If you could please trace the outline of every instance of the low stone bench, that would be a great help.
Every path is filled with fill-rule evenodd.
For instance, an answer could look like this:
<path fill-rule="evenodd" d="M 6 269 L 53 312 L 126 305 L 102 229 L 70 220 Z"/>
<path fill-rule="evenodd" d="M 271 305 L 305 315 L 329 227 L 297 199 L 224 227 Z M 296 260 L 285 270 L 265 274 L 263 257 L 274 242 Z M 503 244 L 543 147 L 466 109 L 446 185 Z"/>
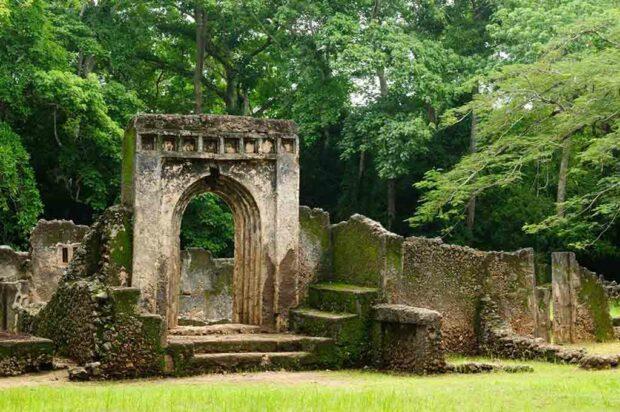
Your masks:
<path fill-rule="evenodd" d="M 372 347 L 372 362 L 375 367 L 382 369 L 411 372 L 424 374 L 444 372 L 446 367 L 441 332 L 441 314 L 436 311 L 399 304 L 380 304 L 373 306 Z"/>
<path fill-rule="evenodd" d="M 47 339 L 29 336 L 5 334 L 0 332 L 0 377 L 5 376 L 14 376 L 29 372 L 33 372 L 41 370 L 50 370 L 53 366 L 53 344 L 51 340 Z"/>

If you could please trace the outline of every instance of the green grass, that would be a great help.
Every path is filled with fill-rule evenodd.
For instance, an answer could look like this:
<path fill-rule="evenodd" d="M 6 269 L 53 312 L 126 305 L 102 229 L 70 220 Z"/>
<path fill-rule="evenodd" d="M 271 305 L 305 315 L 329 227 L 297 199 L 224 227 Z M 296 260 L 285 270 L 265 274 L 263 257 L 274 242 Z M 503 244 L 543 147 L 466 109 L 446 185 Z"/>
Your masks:
<path fill-rule="evenodd" d="M 619 317 L 620 317 L 620 301 L 610 301 L 610 310 L 611 316 L 612 318 Z"/>
<path fill-rule="evenodd" d="M 356 371 L 323 372 L 314 380 L 294 378 L 305 374 L 287 374 L 287 382 L 280 379 L 251 379 L 233 375 L 222 376 L 221 381 L 213 379 L 203 383 L 199 379 L 137 381 L 109 383 L 66 383 L 4 389 L 0 393 L 0 410 L 7 411 L 183 411 L 187 410 L 232 411 L 398 411 L 425 410 L 441 411 L 528 410 L 620 410 L 620 371 L 591 372 L 580 370 L 575 366 L 555 365 L 536 362 L 526 362 L 535 368 L 535 372 L 518 374 L 498 373 L 479 375 L 451 375 L 424 377 L 408 376 Z"/>

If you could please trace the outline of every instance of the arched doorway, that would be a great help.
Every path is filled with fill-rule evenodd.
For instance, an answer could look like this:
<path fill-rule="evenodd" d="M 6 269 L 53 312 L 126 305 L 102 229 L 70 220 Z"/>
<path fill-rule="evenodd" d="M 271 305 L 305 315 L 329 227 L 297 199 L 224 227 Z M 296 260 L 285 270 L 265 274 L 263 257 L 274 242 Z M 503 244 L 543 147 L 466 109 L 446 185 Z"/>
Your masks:
<path fill-rule="evenodd" d="M 172 275 L 169 279 L 168 296 L 169 307 L 167 320 L 169 327 L 174 327 L 177 323 L 179 311 L 179 299 L 181 268 L 180 232 L 182 217 L 191 199 L 203 193 L 214 193 L 223 199 L 232 211 L 235 229 L 234 242 L 234 263 L 232 293 L 233 308 L 231 320 L 235 323 L 260 324 L 262 308 L 261 264 L 260 257 L 262 253 L 261 247 L 260 214 L 257 204 L 250 193 L 238 182 L 233 179 L 219 174 L 219 169 L 213 167 L 207 176 L 202 177 L 189 186 L 180 198 L 173 214 L 173 230 L 176 241 L 171 250 L 170 260 L 173 266 Z"/>
<path fill-rule="evenodd" d="M 224 199 L 233 212 L 235 223 L 234 321 L 281 330 L 286 327 L 288 310 L 298 304 L 297 281 L 299 226 L 299 161 L 297 129 L 293 122 L 244 117 L 200 115 L 141 115 L 134 118 L 126 132 L 123 145 L 122 180 L 122 203 L 133 210 L 133 257 L 131 285 L 141 290 L 141 307 L 148 312 L 160 315 L 172 328 L 176 323 L 178 308 L 177 294 L 180 265 L 179 253 L 180 249 L 179 234 L 183 212 L 191 198 L 200 193 L 212 192 Z"/>

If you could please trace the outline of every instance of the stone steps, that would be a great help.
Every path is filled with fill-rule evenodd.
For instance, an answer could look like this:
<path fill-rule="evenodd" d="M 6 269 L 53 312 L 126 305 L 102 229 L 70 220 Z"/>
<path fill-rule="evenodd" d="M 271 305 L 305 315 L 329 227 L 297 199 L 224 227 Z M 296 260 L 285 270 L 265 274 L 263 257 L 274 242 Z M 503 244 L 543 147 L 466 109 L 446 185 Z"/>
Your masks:
<path fill-rule="evenodd" d="M 332 352 L 332 361 L 335 367 L 362 365 L 369 349 L 370 317 L 372 306 L 376 301 L 379 293 L 377 288 L 339 283 L 319 283 L 310 285 L 308 299 L 309 308 L 299 308 L 289 312 L 289 321 L 292 331 L 306 335 L 328 337 L 333 339 L 335 343 L 335 348 Z"/>
<path fill-rule="evenodd" d="M 194 354 L 231 353 L 256 352 L 295 352 L 299 351 L 310 352 L 314 351 L 320 345 L 327 345 L 333 342 L 331 339 L 323 337 L 316 337 L 287 334 L 237 334 L 233 335 L 214 335 L 192 336 L 173 336 L 169 337 L 168 342 L 170 346 L 179 345 L 187 345 L 192 347 Z"/>
<path fill-rule="evenodd" d="M 228 371 L 288 369 L 293 370 L 314 367 L 329 366 L 334 348 L 332 339 L 325 337 L 316 337 L 282 333 L 261 333 L 259 326 L 227 324 L 198 328 L 177 328 L 168 337 L 166 368 L 167 372 L 174 375 L 185 375 Z M 202 334 L 190 335 L 190 331 L 197 331 Z"/>
<path fill-rule="evenodd" d="M 230 371 L 258 371 L 282 369 L 293 370 L 299 370 L 313 365 L 316 359 L 311 352 L 295 351 L 293 352 L 253 352 L 231 353 L 216 353 L 198 354 L 193 357 L 191 361 L 191 369 L 203 373 L 208 373 Z"/>
<path fill-rule="evenodd" d="M 319 283 L 310 286 L 308 299 L 309 307 L 324 311 L 351 313 L 363 315 L 369 312 L 371 306 L 376 300 L 378 296 L 378 289 L 374 288 L 352 285 L 336 283 Z"/>
<path fill-rule="evenodd" d="M 216 335 L 247 334 L 261 333 L 261 327 L 256 325 L 234 324 L 214 324 L 216 325 L 202 326 L 179 326 L 168 331 L 168 335 L 179 336 L 193 336 Z"/>
<path fill-rule="evenodd" d="M 313 336 L 317 336 L 328 337 L 336 339 L 340 337 L 349 327 L 354 327 L 359 323 L 360 319 L 359 315 L 351 313 L 340 313 L 324 311 L 310 308 L 303 308 L 290 311 L 289 316 L 291 324 L 295 332 Z"/>

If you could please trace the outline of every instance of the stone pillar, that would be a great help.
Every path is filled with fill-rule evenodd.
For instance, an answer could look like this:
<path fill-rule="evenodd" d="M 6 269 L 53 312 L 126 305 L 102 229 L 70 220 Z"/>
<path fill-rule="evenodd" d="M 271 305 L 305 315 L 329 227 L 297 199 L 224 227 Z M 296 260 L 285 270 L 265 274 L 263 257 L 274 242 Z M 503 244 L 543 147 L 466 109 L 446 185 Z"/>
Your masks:
<path fill-rule="evenodd" d="M 578 307 L 577 295 L 580 284 L 579 269 L 574 254 L 569 252 L 554 252 L 552 255 L 552 283 L 553 305 L 553 335 L 555 343 L 570 343 L 575 341 L 575 332 L 574 327 L 577 316 L 577 305 Z"/>
<path fill-rule="evenodd" d="M 550 315 L 551 305 L 551 289 L 548 284 L 545 286 L 540 286 L 535 288 L 536 307 L 536 327 L 535 336 L 543 339 L 547 342 L 550 342 L 551 338 L 551 328 L 552 328 Z"/>
<path fill-rule="evenodd" d="M 282 139 L 276 170 L 276 211 L 275 232 L 276 259 L 275 300 L 276 328 L 281 331 L 287 327 L 288 310 L 296 306 L 298 302 L 297 289 L 299 230 L 299 161 L 298 152 L 295 148 L 298 144 L 297 139 Z M 288 148 L 287 144 L 293 146 Z"/>

